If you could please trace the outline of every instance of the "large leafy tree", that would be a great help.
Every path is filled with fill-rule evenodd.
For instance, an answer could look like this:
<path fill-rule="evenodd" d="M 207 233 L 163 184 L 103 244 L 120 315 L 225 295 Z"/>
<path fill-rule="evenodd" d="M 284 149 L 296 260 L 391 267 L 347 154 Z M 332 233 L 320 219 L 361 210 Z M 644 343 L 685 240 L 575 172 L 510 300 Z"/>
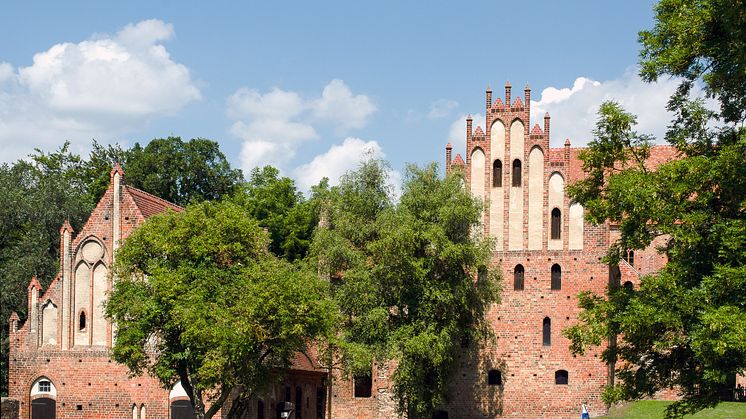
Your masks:
<path fill-rule="evenodd" d="M 191 401 L 197 418 L 211 418 L 232 393 L 247 397 L 270 383 L 291 365 L 292 356 L 305 349 L 307 342 L 328 332 L 335 321 L 331 302 L 325 298 L 327 283 L 320 280 L 315 272 L 276 258 L 267 250 L 268 236 L 243 208 L 230 202 L 197 204 L 180 213 L 168 213 L 152 217 L 127 238 L 119 250 L 114 268 L 117 279 L 106 308 L 108 316 L 117 326 L 113 357 L 136 374 L 147 371 L 168 387 L 180 380 Z"/>
<path fill-rule="evenodd" d="M 144 148 L 137 143 L 128 153 L 128 159 L 124 166 L 128 181 L 132 185 L 174 203 L 181 205 L 209 200 L 216 200 L 234 193 L 243 179 L 240 169 L 232 169 L 216 141 L 198 138 L 184 142 L 178 137 L 169 137 L 164 139 L 153 139 Z"/>
<path fill-rule="evenodd" d="M 8 370 L 8 320 L 13 310 L 18 313 L 22 322 L 27 316 L 26 288 L 32 276 L 36 276 L 45 288 L 59 271 L 59 231 L 63 221 L 67 218 L 75 229 L 79 229 L 92 209 L 94 202 L 88 192 L 81 158 L 70 152 L 67 143 L 54 152 L 46 153 L 38 150 L 26 161 L 20 160 L 12 164 L 1 164 L 0 169 L 0 319 L 1 323 L 0 362 L 0 393 L 7 396 Z"/>
<path fill-rule="evenodd" d="M 408 167 L 400 201 L 394 202 L 391 188 L 387 186 L 386 167 L 380 161 L 368 160 L 356 171 L 349 173 L 326 195 L 322 228 L 317 229 L 311 251 L 318 260 L 323 274 L 332 278 L 333 294 L 342 313 L 341 333 L 336 342 L 345 369 L 354 373 L 370 373 L 371 362 L 395 359 L 398 364 L 393 379 L 399 410 L 411 417 L 423 417 L 445 401 L 446 386 L 463 340 L 477 341 L 489 333 L 483 317 L 489 306 L 497 300 L 497 270 L 490 267 L 490 242 L 478 235 L 482 206 L 464 188 L 458 174 L 441 178 L 434 164 L 424 168 Z"/>
<path fill-rule="evenodd" d="M 615 264 L 624 249 L 640 249 L 662 241 L 661 249 L 669 261 L 659 273 L 642 278 L 639 291 L 611 286 L 605 298 L 587 293 L 580 296 L 581 322 L 566 331 L 575 351 L 621 334 L 622 338 L 604 352 L 608 362 L 616 363 L 619 382 L 605 393 L 608 402 L 646 397 L 663 388 L 674 387 L 684 396 L 667 410 L 668 417 L 677 417 L 718 403 L 720 390 L 728 385 L 729 379 L 746 371 L 746 170 L 746 131 L 744 124 L 746 98 L 746 8 L 742 1 L 702 0 L 662 0 L 656 7 L 656 25 L 652 30 L 641 32 L 641 75 L 650 81 L 665 75 L 679 76 L 682 84 L 667 106 L 675 115 L 665 139 L 679 152 L 677 158 L 654 167 L 649 160 L 651 138 L 634 132 L 635 118 L 613 102 L 602 104 L 593 140 L 582 157 L 588 178 L 570 187 L 570 196 L 583 204 L 594 222 L 617 222 L 622 237 L 610 250 L 608 260 Z M 707 110 L 702 99 L 689 96 L 694 83 L 703 83 L 707 94 L 719 101 L 720 110 Z"/>
<path fill-rule="evenodd" d="M 277 255 L 291 261 L 304 258 L 307 254 L 313 232 L 319 221 L 319 213 L 320 195 L 326 188 L 326 181 L 315 187 L 310 198 L 305 200 L 302 193 L 298 191 L 293 180 L 287 177 L 280 177 L 279 172 L 276 168 L 269 166 L 253 169 L 250 178 L 235 195 L 235 201 L 244 207 L 259 223 L 263 227 L 267 228 L 271 238 L 269 249 Z"/>

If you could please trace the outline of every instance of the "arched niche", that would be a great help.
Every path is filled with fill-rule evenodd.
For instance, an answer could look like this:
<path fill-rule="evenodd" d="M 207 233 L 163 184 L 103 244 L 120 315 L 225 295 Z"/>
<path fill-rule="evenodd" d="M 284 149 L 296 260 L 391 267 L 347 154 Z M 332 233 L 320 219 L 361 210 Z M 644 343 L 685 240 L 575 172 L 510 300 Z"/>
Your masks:
<path fill-rule="evenodd" d="M 485 152 L 480 148 L 475 148 L 471 154 L 471 168 L 470 172 L 471 182 L 471 190 L 473 196 L 480 198 L 484 203 L 485 193 Z"/>
<path fill-rule="evenodd" d="M 56 345 L 58 341 L 58 308 L 51 300 L 47 300 L 43 306 L 41 311 L 42 315 L 42 345 Z"/>
<path fill-rule="evenodd" d="M 528 250 L 538 250 L 542 249 L 543 233 L 544 180 L 544 152 L 540 147 L 536 146 L 530 150 L 528 161 Z"/>

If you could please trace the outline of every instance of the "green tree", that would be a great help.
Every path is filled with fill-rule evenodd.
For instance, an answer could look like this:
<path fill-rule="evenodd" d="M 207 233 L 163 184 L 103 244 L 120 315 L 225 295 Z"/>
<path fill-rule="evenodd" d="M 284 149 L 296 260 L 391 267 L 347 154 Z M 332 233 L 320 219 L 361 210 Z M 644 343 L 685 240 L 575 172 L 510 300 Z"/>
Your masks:
<path fill-rule="evenodd" d="M 293 180 L 287 177 L 280 177 L 277 169 L 270 166 L 252 169 L 250 178 L 235 196 L 235 201 L 244 207 L 259 222 L 260 226 L 267 228 L 270 234 L 271 241 L 269 248 L 273 253 L 290 261 L 304 258 L 307 254 L 313 232 L 319 220 L 319 194 L 326 189 L 326 180 L 315 188 L 310 199 L 305 200 L 302 193 L 298 191 Z"/>
<path fill-rule="evenodd" d="M 45 289 L 59 271 L 59 230 L 64 220 L 68 219 L 74 229 L 80 229 L 94 205 L 88 193 L 81 158 L 69 151 L 69 142 L 65 144 L 52 153 L 45 153 L 39 150 L 32 154 L 29 161 L 20 160 L 12 164 L 5 163 L 0 166 L 0 319 L 2 323 L 0 349 L 0 394 L 8 395 L 8 318 L 13 311 L 17 312 L 23 322 L 27 316 L 27 287 L 32 276 L 36 276 Z"/>
<path fill-rule="evenodd" d="M 634 132 L 635 118 L 613 102 L 602 104 L 590 148 L 581 155 L 587 177 L 569 188 L 570 197 L 584 205 L 591 220 L 600 223 L 608 220 L 619 225 L 621 239 L 609 250 L 608 261 L 614 265 L 624 249 L 644 249 L 656 239 L 664 243 L 660 249 L 669 259 L 662 271 L 642 278 L 639 290 L 610 287 L 605 298 L 587 293 L 580 295 L 580 323 L 565 331 L 576 353 L 620 334 L 623 338 L 604 352 L 605 360 L 616 364 L 619 382 L 604 393 L 608 402 L 652 396 L 660 389 L 675 387 L 684 397 L 667 409 L 667 417 L 678 417 L 718 403 L 720 391 L 735 374 L 743 374 L 746 369 L 746 161 L 746 130 L 743 125 L 746 100 L 746 12 L 743 1 L 703 0 L 662 0 L 656 7 L 656 25 L 652 30 L 641 32 L 641 75 L 649 81 L 663 75 L 679 76 L 683 82 L 667 106 L 675 115 L 665 139 L 679 151 L 676 159 L 653 167 L 649 160 L 651 138 Z M 691 86 L 703 82 L 708 95 L 720 101 L 720 111 L 707 110 L 701 98 L 690 98 Z"/>
<path fill-rule="evenodd" d="M 125 165 L 125 173 L 130 184 L 171 202 L 181 205 L 209 200 L 218 200 L 235 192 L 243 175 L 239 169 L 232 169 L 221 151 L 217 142 L 211 140 L 198 138 L 185 142 L 178 137 L 169 137 L 164 139 L 153 139 L 144 148 L 137 143 L 129 152 L 129 158 Z"/>
<path fill-rule="evenodd" d="M 462 342 L 466 340 L 477 341 L 489 333 L 483 315 L 498 296 L 498 273 L 490 267 L 491 242 L 474 233 L 480 226 L 482 207 L 463 187 L 461 177 L 456 174 L 440 179 L 435 164 L 422 168 L 409 166 L 399 202 L 393 202 L 391 189 L 387 184 L 386 166 L 379 161 L 371 160 L 362 164 L 359 169 L 344 176 L 339 185 L 327 193 L 323 221 L 325 227 L 317 229 L 312 246 L 312 255 L 318 259 L 323 274 L 333 278 L 333 293 L 342 314 L 341 332 L 336 342 L 345 369 L 353 373 L 370 373 L 371 362 L 395 359 L 398 365 L 393 378 L 399 409 L 410 417 L 424 417 L 445 401 L 446 387 Z"/>
<path fill-rule="evenodd" d="M 108 316 L 117 326 L 113 357 L 136 374 L 146 371 L 158 379 L 167 387 L 180 380 L 199 418 L 211 418 L 233 392 L 245 398 L 277 379 L 288 369 L 295 354 L 305 350 L 307 342 L 328 332 L 335 322 L 333 304 L 325 297 L 327 284 L 319 279 L 315 272 L 276 258 L 267 250 L 268 236 L 242 207 L 229 202 L 206 202 L 191 206 L 181 213 L 170 212 L 150 218 L 124 241 L 118 252 L 114 270 L 117 279 L 106 308 Z"/>

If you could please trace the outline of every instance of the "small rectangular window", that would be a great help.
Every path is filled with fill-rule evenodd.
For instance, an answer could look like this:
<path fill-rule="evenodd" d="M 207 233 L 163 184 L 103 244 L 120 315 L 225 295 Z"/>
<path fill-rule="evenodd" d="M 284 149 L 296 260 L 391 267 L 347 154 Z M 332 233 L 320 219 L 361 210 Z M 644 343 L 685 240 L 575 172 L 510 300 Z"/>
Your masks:
<path fill-rule="evenodd" d="M 502 381 L 501 372 L 498 370 L 490 370 L 488 373 L 488 385 L 502 385 Z"/>
<path fill-rule="evenodd" d="M 367 398 L 371 397 L 372 393 L 372 378 L 370 374 L 365 375 L 354 375 L 354 397 L 359 398 Z"/>

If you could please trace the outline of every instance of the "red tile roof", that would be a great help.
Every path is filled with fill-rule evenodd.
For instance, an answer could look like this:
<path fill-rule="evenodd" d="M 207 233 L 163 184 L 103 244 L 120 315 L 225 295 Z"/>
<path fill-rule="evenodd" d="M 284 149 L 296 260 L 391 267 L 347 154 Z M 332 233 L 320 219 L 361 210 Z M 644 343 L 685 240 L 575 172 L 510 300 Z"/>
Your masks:
<path fill-rule="evenodd" d="M 170 209 L 176 212 L 180 212 L 184 209 L 177 205 L 155 196 L 146 192 L 130 186 L 125 186 L 126 191 L 131 195 L 135 203 L 145 219 L 146 218 L 166 211 Z"/>

